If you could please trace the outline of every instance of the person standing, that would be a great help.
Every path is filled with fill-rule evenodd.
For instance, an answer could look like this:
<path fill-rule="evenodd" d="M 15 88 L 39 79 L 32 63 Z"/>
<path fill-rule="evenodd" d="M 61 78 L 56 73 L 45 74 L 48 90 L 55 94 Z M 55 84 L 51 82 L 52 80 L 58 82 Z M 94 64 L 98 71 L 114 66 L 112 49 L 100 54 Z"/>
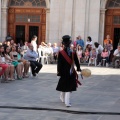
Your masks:
<path fill-rule="evenodd" d="M 35 34 L 32 38 L 31 44 L 32 44 L 35 52 L 37 52 L 37 45 L 36 40 L 37 42 L 37 36 Z"/>
<path fill-rule="evenodd" d="M 101 66 L 101 53 L 103 52 L 103 48 L 102 45 L 98 44 L 100 43 L 95 42 L 94 45 L 96 49 L 97 55 L 97 65 L 100 66 Z"/>
<path fill-rule="evenodd" d="M 82 48 L 83 50 L 84 46 L 84 42 L 81 37 L 82 36 L 78 36 L 78 39 L 76 43 L 78 45 L 79 44 Z"/>
<path fill-rule="evenodd" d="M 70 107 L 71 106 L 70 101 L 70 94 L 72 91 L 76 91 L 77 87 L 77 83 L 79 83 L 80 84 L 78 80 L 76 80 L 77 75 L 75 70 L 74 67 L 74 61 L 77 67 L 77 71 L 81 71 L 80 66 L 76 53 L 73 53 L 71 49 L 70 48 L 71 41 L 70 40 L 70 36 L 68 35 L 66 35 L 61 38 L 63 39 L 62 44 L 64 45 L 64 49 L 60 51 L 59 52 L 58 56 L 57 71 L 57 75 L 60 76 L 60 77 L 56 90 L 61 92 L 60 94 L 60 98 L 62 102 L 65 102 L 66 107 Z"/>

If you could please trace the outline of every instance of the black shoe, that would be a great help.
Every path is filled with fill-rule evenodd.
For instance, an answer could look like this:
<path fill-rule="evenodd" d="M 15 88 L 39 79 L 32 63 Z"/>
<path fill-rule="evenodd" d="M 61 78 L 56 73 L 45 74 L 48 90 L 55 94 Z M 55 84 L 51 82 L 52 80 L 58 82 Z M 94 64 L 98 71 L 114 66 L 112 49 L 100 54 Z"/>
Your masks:
<path fill-rule="evenodd" d="M 36 74 L 36 73 L 34 73 L 33 75 L 35 78 Z"/>

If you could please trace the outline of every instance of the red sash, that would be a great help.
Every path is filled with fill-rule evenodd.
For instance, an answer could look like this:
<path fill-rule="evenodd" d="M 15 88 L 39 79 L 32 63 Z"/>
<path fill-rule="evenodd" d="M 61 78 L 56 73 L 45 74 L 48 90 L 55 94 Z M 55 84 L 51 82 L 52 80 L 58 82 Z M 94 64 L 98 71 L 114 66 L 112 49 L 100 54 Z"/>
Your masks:
<path fill-rule="evenodd" d="M 67 62 L 72 66 L 73 66 L 74 57 L 74 53 L 72 53 L 72 56 L 73 60 L 70 59 L 70 58 L 64 50 L 60 51 L 60 52 Z M 80 81 L 78 79 L 78 75 L 74 67 L 72 68 L 73 70 L 73 72 L 76 76 L 76 78 L 77 88 L 79 83 L 79 85 L 82 85 Z"/>

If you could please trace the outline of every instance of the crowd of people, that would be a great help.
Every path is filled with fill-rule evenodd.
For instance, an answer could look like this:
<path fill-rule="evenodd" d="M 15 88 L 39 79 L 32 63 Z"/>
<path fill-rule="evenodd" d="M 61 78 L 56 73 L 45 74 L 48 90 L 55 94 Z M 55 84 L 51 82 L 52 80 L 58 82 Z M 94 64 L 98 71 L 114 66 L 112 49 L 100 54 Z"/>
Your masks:
<path fill-rule="evenodd" d="M 46 43 L 42 42 L 41 45 L 38 46 L 36 42 L 37 40 L 37 36 L 33 36 L 31 43 L 25 42 L 25 44 L 24 45 L 18 44 L 15 43 L 13 39 L 11 40 L 6 41 L 0 44 L 0 69 L 0 76 L 4 75 L 4 80 L 1 81 L 4 82 L 8 82 L 8 80 L 12 80 L 11 81 L 15 80 L 15 72 L 17 75 L 17 79 L 20 80 L 24 78 L 28 78 L 29 77 L 28 73 L 29 69 L 29 67 L 31 67 L 32 75 L 35 76 L 38 74 L 42 67 L 42 64 L 46 63 L 48 60 L 48 63 L 52 64 L 57 62 L 58 55 L 59 51 L 63 49 L 65 47 L 64 46 L 61 42 L 57 47 L 57 43 L 52 43 L 54 44 L 48 43 Z M 89 35 L 85 44 L 84 40 L 80 37 L 82 36 L 78 36 L 70 45 L 70 47 L 71 51 L 75 51 L 80 64 L 83 63 L 85 63 L 92 66 L 94 65 L 97 66 L 102 66 L 105 62 L 107 67 L 112 63 L 113 69 L 116 65 L 116 60 L 117 62 L 118 68 L 120 65 L 120 44 L 119 42 L 118 47 L 114 52 L 113 47 L 113 41 L 111 40 L 109 35 L 106 36 L 108 37 L 104 40 L 104 44 L 103 46 L 97 42 L 95 42 L 93 43 L 92 39 Z M 43 62 L 42 60 L 43 58 Z"/>

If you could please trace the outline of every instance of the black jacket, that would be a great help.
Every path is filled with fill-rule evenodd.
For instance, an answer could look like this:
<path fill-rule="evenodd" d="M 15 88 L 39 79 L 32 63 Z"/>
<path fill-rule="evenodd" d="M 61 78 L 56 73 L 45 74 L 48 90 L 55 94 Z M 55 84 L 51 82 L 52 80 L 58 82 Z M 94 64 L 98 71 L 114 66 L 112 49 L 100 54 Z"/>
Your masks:
<path fill-rule="evenodd" d="M 56 90 L 64 92 L 67 92 L 76 91 L 77 85 L 76 80 L 76 76 L 73 72 L 70 76 L 70 72 L 71 66 L 66 60 L 60 52 L 59 53 L 58 57 L 58 61 L 57 68 L 58 76 L 60 76 L 60 77 Z M 74 61 L 76 65 L 77 69 L 77 71 L 81 71 L 80 66 L 76 53 L 74 53 Z M 69 57 L 70 57 L 71 60 L 72 58 L 72 51 Z M 68 56 L 67 50 L 64 51 L 67 53 Z"/>

